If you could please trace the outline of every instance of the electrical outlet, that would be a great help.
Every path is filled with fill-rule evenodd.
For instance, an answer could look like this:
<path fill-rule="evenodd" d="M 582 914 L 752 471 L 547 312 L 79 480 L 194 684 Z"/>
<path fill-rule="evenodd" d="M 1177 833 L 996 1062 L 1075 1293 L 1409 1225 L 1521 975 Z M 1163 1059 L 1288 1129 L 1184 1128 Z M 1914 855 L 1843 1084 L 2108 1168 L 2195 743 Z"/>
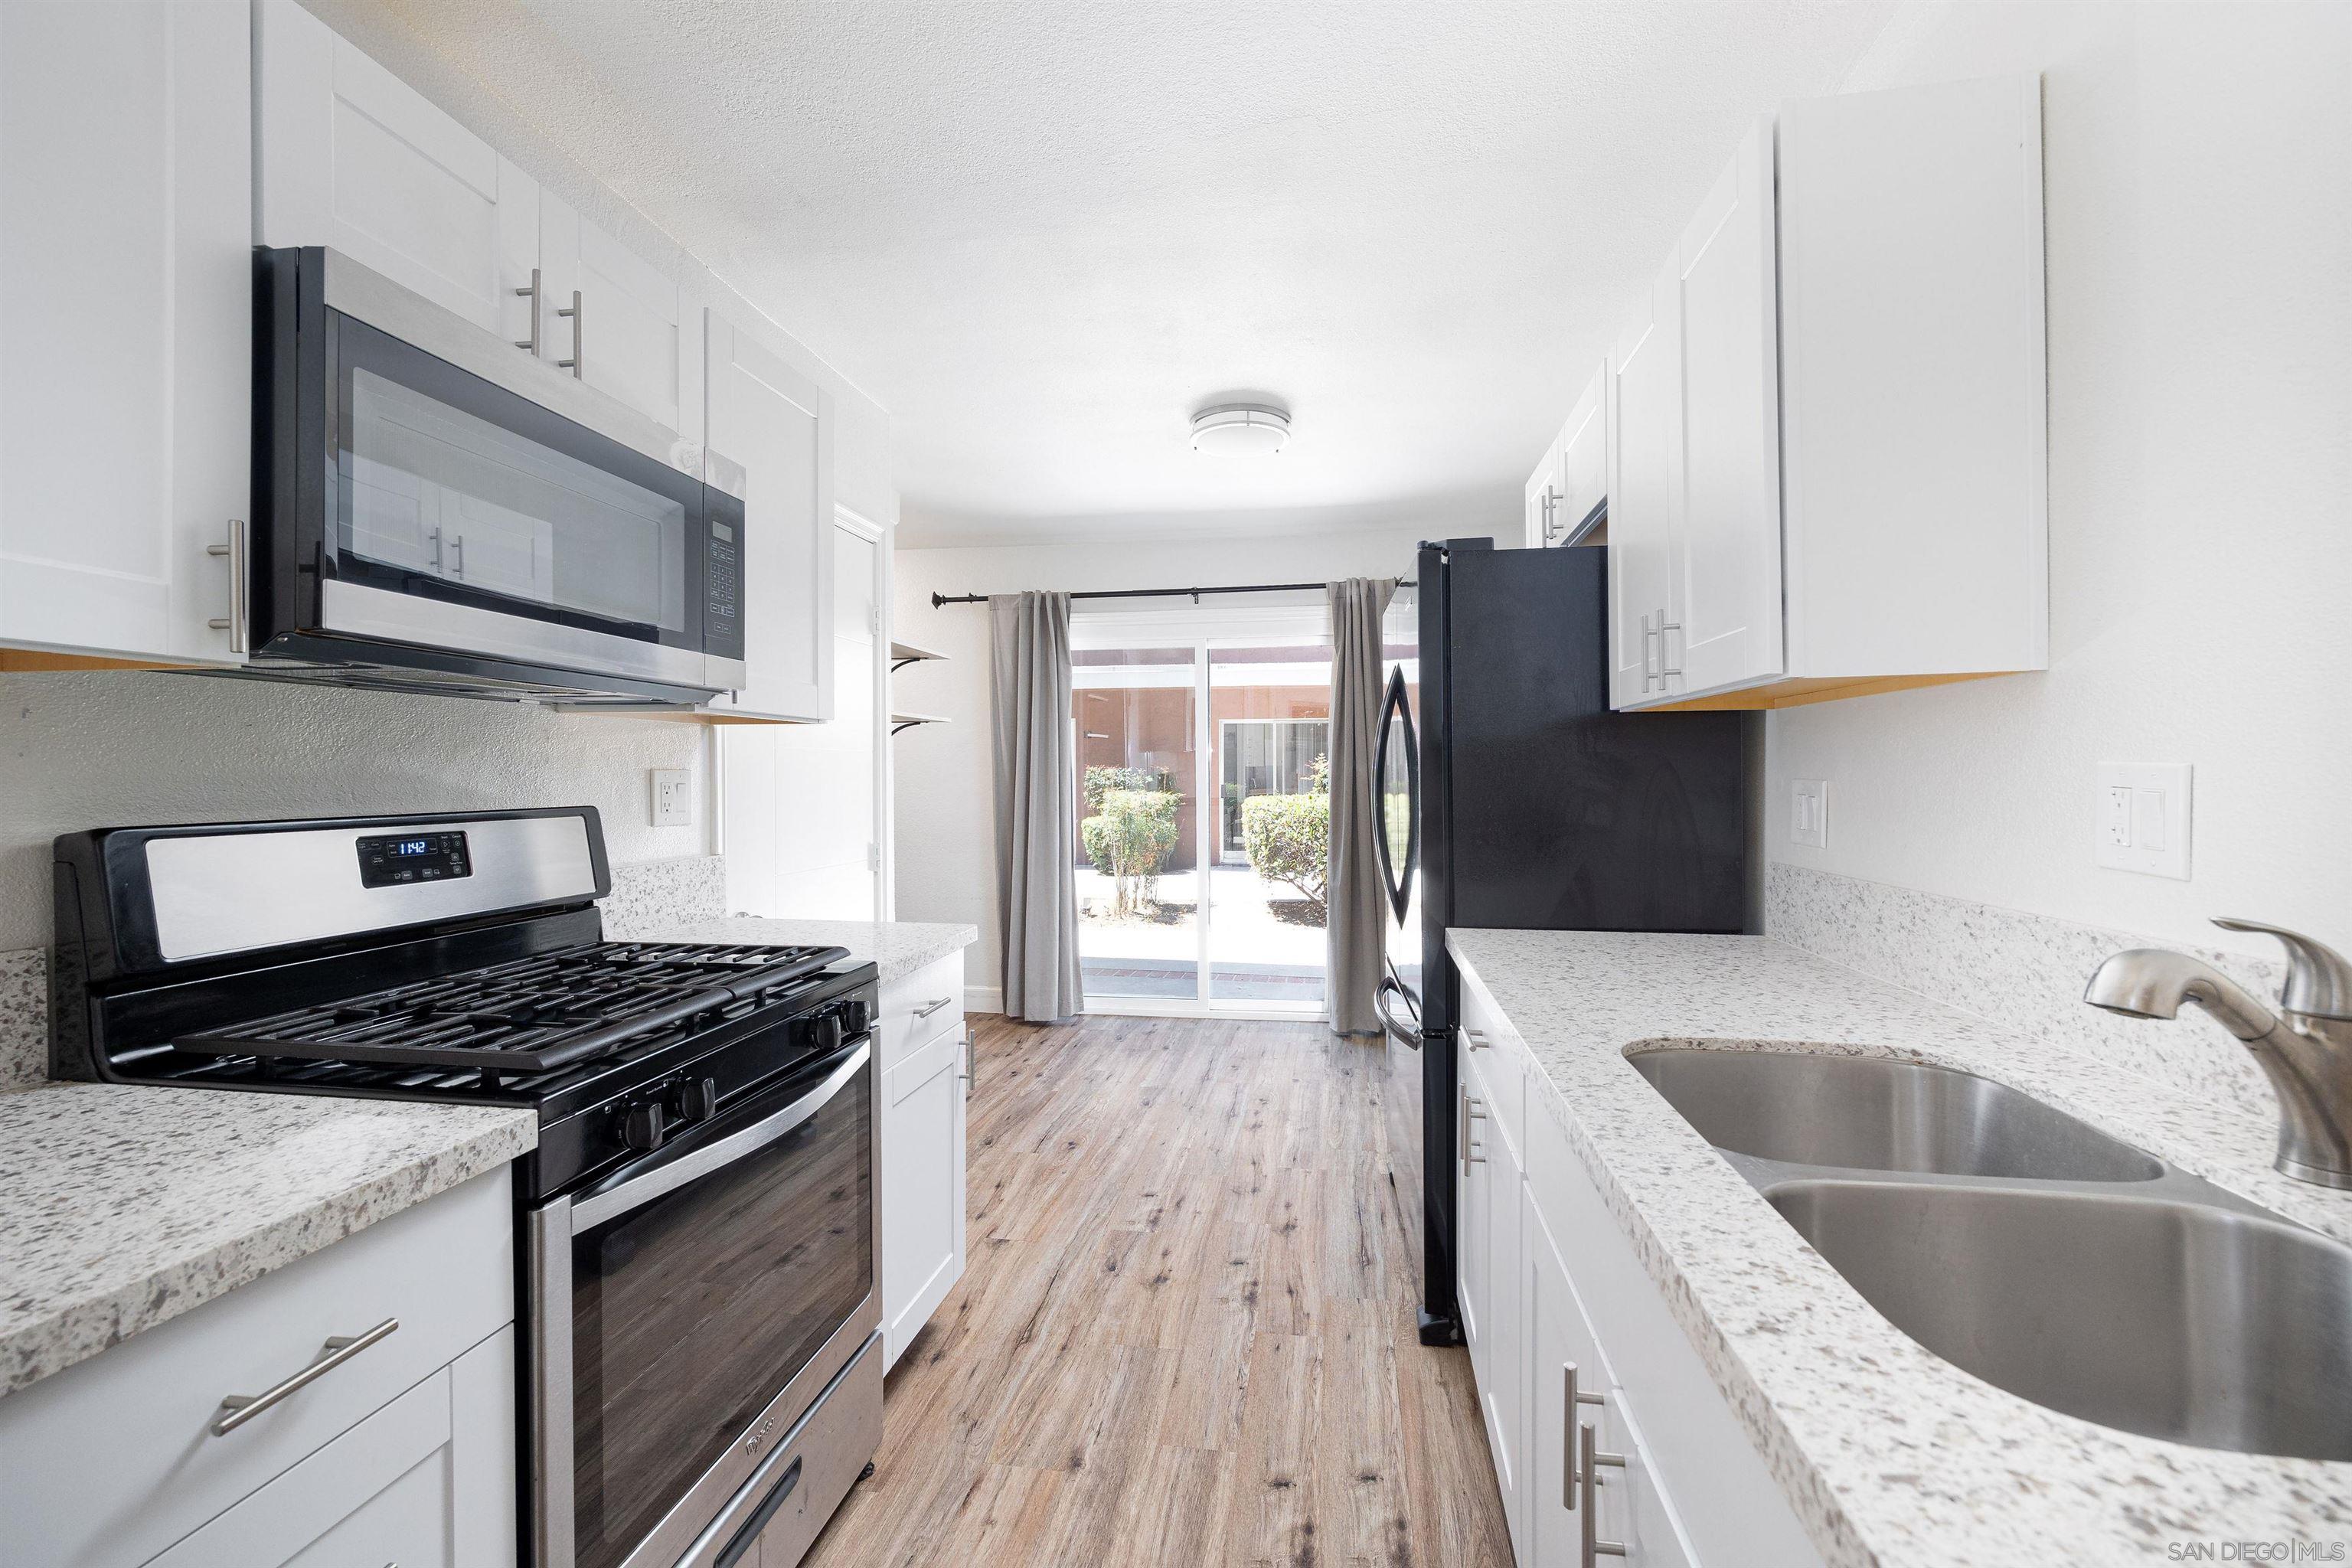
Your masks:
<path fill-rule="evenodd" d="M 1825 848 L 1829 782 L 1822 780 L 1793 779 L 1791 795 L 1790 841 L 1795 844 Z"/>
<path fill-rule="evenodd" d="M 691 773 L 685 769 L 649 769 L 651 784 L 651 825 L 657 827 L 692 826 Z"/>
<path fill-rule="evenodd" d="M 2098 866 L 2182 879 L 2189 879 L 2189 831 L 2191 799 L 2191 769 L 2187 765 L 2145 765 L 2102 763 L 2097 766 L 2095 861 Z"/>

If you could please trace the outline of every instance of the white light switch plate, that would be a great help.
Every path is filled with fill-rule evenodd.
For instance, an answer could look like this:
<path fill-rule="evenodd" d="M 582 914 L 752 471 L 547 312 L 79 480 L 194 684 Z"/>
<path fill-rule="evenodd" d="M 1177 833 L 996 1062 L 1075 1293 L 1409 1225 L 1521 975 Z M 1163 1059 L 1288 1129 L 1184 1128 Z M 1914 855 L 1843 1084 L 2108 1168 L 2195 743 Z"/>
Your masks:
<path fill-rule="evenodd" d="M 1828 781 L 1793 778 L 1791 784 L 1790 841 L 1795 844 L 1825 848 L 1828 793 Z"/>
<path fill-rule="evenodd" d="M 651 815 L 653 826 L 691 826 L 693 822 L 689 771 L 683 769 L 649 769 L 651 783 Z"/>
<path fill-rule="evenodd" d="M 2100 763 L 2097 772 L 2094 838 L 2095 865 L 2182 879 L 2190 878 L 2191 768 L 2188 765 L 2154 765 Z"/>

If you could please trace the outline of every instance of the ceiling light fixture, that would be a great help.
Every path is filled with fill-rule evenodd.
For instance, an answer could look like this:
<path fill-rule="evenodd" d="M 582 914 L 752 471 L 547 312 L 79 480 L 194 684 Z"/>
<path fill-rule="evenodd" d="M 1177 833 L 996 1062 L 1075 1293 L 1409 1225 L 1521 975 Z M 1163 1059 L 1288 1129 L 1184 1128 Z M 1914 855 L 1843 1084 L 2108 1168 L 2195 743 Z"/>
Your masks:
<path fill-rule="evenodd" d="M 1286 410 L 1263 404 L 1222 404 L 1202 409 L 1193 416 L 1191 424 L 1192 446 L 1196 450 L 1250 455 L 1268 455 L 1279 452 L 1288 438 L 1291 418 Z"/>

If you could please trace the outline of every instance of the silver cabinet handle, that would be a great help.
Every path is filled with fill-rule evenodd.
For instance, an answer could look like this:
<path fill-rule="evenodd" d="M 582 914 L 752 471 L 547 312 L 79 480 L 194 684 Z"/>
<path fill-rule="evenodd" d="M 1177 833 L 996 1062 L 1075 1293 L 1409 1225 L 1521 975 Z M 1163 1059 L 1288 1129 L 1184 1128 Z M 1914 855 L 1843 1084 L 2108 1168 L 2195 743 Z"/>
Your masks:
<path fill-rule="evenodd" d="M 559 368 L 570 369 L 577 379 L 582 378 L 583 306 L 581 290 L 572 291 L 572 303 L 569 309 L 560 309 L 555 312 L 559 318 L 567 318 L 571 321 L 572 343 L 571 357 L 555 362 Z"/>
<path fill-rule="evenodd" d="M 437 572 L 443 569 L 443 534 L 440 529 L 436 528 L 430 531 L 427 537 L 431 551 L 431 559 L 429 563 L 432 569 Z"/>
<path fill-rule="evenodd" d="M 1578 1413 L 1580 1405 L 1600 1406 L 1605 1404 L 1604 1396 L 1579 1390 L 1579 1368 L 1574 1362 L 1563 1363 L 1563 1414 L 1562 1508 L 1572 1512 L 1578 1506 L 1577 1494 L 1580 1471 L 1577 1464 Z"/>
<path fill-rule="evenodd" d="M 1658 637 L 1659 644 L 1660 684 L 1663 689 L 1669 677 L 1679 677 L 1684 673 L 1681 668 L 1669 663 L 1669 646 L 1667 638 L 1670 632 L 1680 632 L 1684 629 L 1681 624 L 1667 621 L 1665 610 L 1659 611 Z"/>
<path fill-rule="evenodd" d="M 1483 1101 L 1465 1095 L 1465 1163 L 1486 1163 L 1486 1156 L 1482 1152 L 1470 1152 L 1480 1147 L 1475 1142 L 1466 1142 L 1468 1124 L 1470 1120 L 1485 1121 L 1488 1119 Z"/>
<path fill-rule="evenodd" d="M 461 577 L 465 574 L 463 557 L 463 535 L 451 535 L 449 542 L 451 562 L 449 572 L 451 575 Z"/>
<path fill-rule="evenodd" d="M 221 1403 L 221 1413 L 208 1427 L 213 1436 L 226 1436 L 396 1331 L 400 1325 L 397 1318 L 387 1319 L 356 1336 L 335 1336 L 328 1338 L 318 1359 L 260 1395 L 228 1395 Z"/>
<path fill-rule="evenodd" d="M 915 1010 L 913 1016 L 917 1019 L 928 1018 L 950 1002 L 953 998 L 950 996 L 936 999 Z"/>
<path fill-rule="evenodd" d="M 525 350 L 536 358 L 540 351 L 541 314 L 541 269 L 536 267 L 531 269 L 530 286 L 513 289 L 514 295 L 530 298 L 529 333 L 527 339 L 515 342 L 515 346 Z"/>
<path fill-rule="evenodd" d="M 1484 1032 L 1465 1026 L 1463 1032 L 1469 1046 L 1472 1049 L 1491 1048 L 1491 1042 Z"/>
<path fill-rule="evenodd" d="M 230 652 L 243 655 L 248 651 L 248 601 L 247 524 L 244 519 L 228 520 L 228 539 L 225 544 L 206 546 L 207 556 L 227 558 L 229 579 L 229 613 L 226 618 L 215 617 L 206 622 L 210 629 L 227 632 Z"/>
<path fill-rule="evenodd" d="M 1642 651 L 1643 691 L 1647 693 L 1654 680 L 1659 679 L 1654 672 L 1651 651 L 1652 637 L 1656 635 L 1652 624 L 1652 618 L 1647 613 L 1641 616 L 1643 643 Z"/>
<path fill-rule="evenodd" d="M 959 1076 L 964 1085 L 964 1096 L 969 1100 L 976 1086 L 976 1037 L 968 1027 L 962 1042 L 962 1067 Z"/>
<path fill-rule="evenodd" d="M 1581 1568 L 1594 1568 L 1598 1556 L 1625 1557 L 1627 1550 L 1623 1542 L 1600 1540 L 1597 1533 L 1596 1500 L 1597 1470 L 1602 1467 L 1624 1468 L 1624 1456 L 1598 1451 L 1595 1426 L 1586 1424 L 1580 1426 L 1582 1458 L 1580 1480 L 1581 1497 Z"/>

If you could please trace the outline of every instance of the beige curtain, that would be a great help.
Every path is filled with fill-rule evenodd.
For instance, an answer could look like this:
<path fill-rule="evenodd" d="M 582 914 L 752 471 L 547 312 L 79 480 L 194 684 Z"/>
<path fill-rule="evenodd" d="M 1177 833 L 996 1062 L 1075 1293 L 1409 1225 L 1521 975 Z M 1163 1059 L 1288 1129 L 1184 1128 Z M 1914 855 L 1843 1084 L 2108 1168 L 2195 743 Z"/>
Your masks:
<path fill-rule="evenodd" d="M 1069 595 L 1027 592 L 991 596 L 995 816 L 1004 1014 L 1028 1021 L 1049 1022 L 1076 1014 L 1084 1005 L 1078 951 L 1075 857 L 1076 849 Z"/>
<path fill-rule="evenodd" d="M 1328 869 L 1327 986 L 1334 1034 L 1381 1036 L 1384 1031 L 1374 1003 L 1383 970 L 1386 913 L 1377 847 L 1376 749 L 1382 697 L 1382 620 L 1397 584 L 1395 579 L 1353 579 L 1328 584 L 1333 658 L 1329 760 L 1329 833 Z"/>

